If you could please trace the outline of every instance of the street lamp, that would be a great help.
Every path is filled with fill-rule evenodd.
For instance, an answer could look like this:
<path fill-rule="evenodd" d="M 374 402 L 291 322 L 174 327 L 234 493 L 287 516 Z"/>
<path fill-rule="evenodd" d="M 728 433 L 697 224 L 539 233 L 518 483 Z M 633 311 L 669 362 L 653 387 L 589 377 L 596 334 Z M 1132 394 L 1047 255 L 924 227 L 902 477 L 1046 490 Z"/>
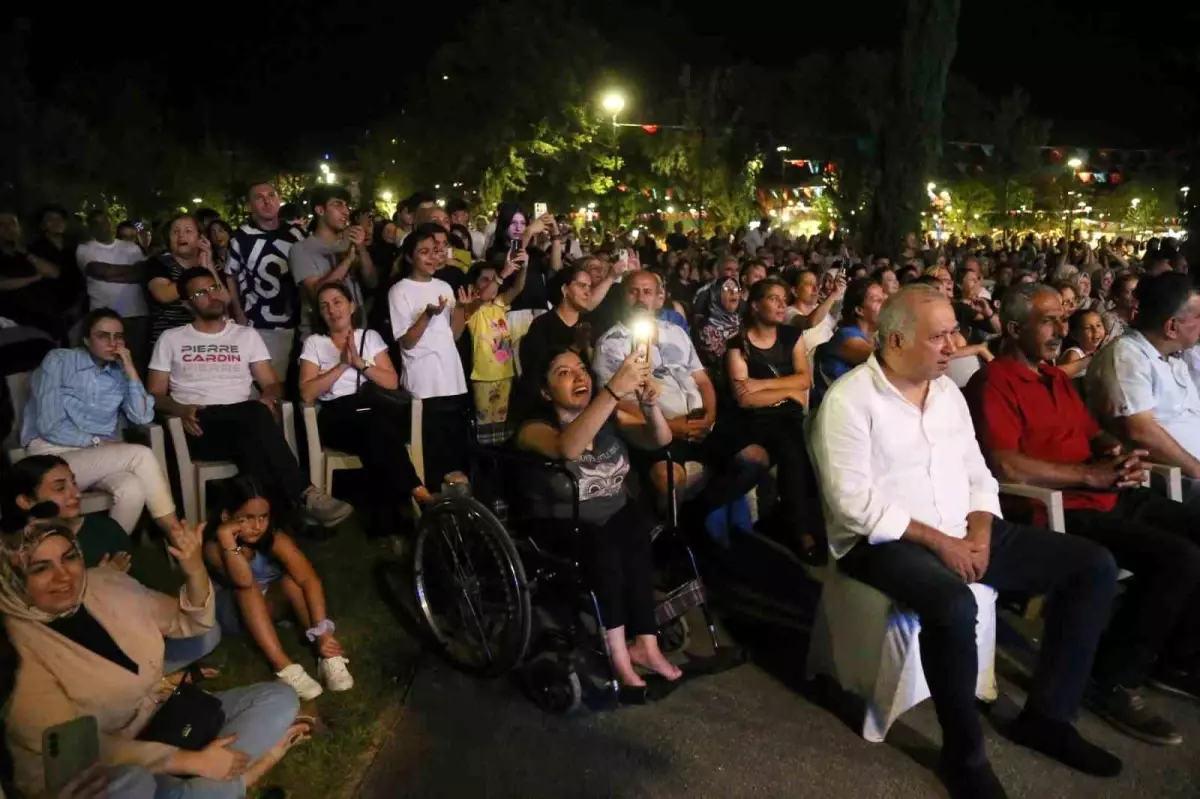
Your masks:
<path fill-rule="evenodd" d="M 199 197 L 194 197 L 192 201 L 196 204 L 199 204 L 203 202 L 203 199 Z"/>
<path fill-rule="evenodd" d="M 1083 164 L 1082 160 L 1078 158 L 1073 158 L 1068 161 L 1068 166 L 1075 170 L 1077 170 L 1081 168 Z"/>
<path fill-rule="evenodd" d="M 625 107 L 625 98 L 619 91 L 609 91 L 603 97 L 601 103 L 603 109 L 613 117 L 614 121 Z"/>
<path fill-rule="evenodd" d="M 385 190 L 381 192 L 381 198 L 384 202 L 388 203 L 392 202 L 393 198 L 393 193 L 389 190 Z"/>

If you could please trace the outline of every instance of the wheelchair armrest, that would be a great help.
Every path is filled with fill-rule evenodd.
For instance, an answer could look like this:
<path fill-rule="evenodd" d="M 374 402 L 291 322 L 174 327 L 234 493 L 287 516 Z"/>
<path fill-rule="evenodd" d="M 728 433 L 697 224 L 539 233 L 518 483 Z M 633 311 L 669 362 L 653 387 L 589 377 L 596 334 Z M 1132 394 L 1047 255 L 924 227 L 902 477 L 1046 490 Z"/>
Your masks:
<path fill-rule="evenodd" d="M 567 468 L 564 461 L 550 458 L 544 456 L 507 447 L 492 447 L 473 444 L 472 451 L 478 456 L 518 467 L 541 470 L 564 476 L 570 483 L 572 494 L 572 522 L 577 527 L 579 518 L 579 485 L 577 476 Z"/>
<path fill-rule="evenodd" d="M 1050 529 L 1061 533 L 1065 532 L 1065 520 L 1062 491 L 1058 490 L 1040 487 L 1026 484 L 1000 483 L 999 488 L 1001 494 L 1022 497 L 1039 502 L 1045 506 L 1047 513 Z"/>
<path fill-rule="evenodd" d="M 1163 464 L 1145 463 L 1147 470 L 1147 485 L 1150 485 L 1149 476 L 1156 475 L 1165 481 L 1167 499 L 1178 502 L 1183 502 L 1182 472 L 1179 467 Z"/>

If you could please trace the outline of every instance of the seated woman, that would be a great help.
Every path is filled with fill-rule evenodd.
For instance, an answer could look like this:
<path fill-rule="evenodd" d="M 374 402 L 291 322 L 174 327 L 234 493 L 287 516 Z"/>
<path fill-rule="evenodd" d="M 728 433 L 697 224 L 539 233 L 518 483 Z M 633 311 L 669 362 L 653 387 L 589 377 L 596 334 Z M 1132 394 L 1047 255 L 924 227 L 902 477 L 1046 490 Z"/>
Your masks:
<path fill-rule="evenodd" d="M 693 328 L 694 340 L 701 362 L 709 372 L 716 387 L 721 391 L 727 387 L 725 376 L 725 358 L 727 343 L 738 332 L 740 323 L 738 314 L 742 303 L 742 288 L 736 277 L 727 277 L 713 285 L 710 291 L 714 294 L 698 324 Z"/>
<path fill-rule="evenodd" d="M 360 393 L 365 385 L 372 383 L 384 389 L 397 389 L 399 379 L 382 337 L 374 331 L 361 328 L 357 318 L 359 311 L 347 288 L 339 283 L 330 283 L 321 288 L 316 298 L 321 321 L 317 331 L 306 340 L 300 355 L 299 390 L 304 403 L 319 403 L 321 409 L 316 418 L 322 445 L 360 456 L 373 487 L 372 497 L 378 501 L 382 519 L 380 527 L 390 533 L 394 514 L 407 496 L 425 504 L 432 501 L 432 495 L 420 481 L 407 454 L 409 419 L 371 402 Z"/>
<path fill-rule="evenodd" d="M 223 630 L 230 633 L 244 627 L 267 658 L 280 681 L 292 688 L 305 702 L 323 694 L 322 686 L 308 674 L 302 665 L 292 662 L 282 647 L 274 623 L 290 610 L 303 627 L 318 656 L 318 675 L 331 691 L 346 691 L 354 686 L 343 648 L 334 635 L 334 623 L 327 617 L 323 587 L 309 560 L 286 533 L 276 528 L 270 503 L 261 487 L 249 476 L 240 475 L 226 483 L 228 494 L 217 520 L 210 521 L 203 555 L 213 572 L 233 591 L 219 590 L 216 603 Z"/>
<path fill-rule="evenodd" d="M 729 342 L 727 371 L 739 409 L 738 415 L 749 440 L 763 447 L 776 467 L 780 501 L 776 528 L 786 541 L 799 541 L 798 553 L 808 559 L 821 560 L 824 532 L 815 477 L 807 454 L 803 429 L 808 391 L 811 383 L 807 351 L 800 330 L 783 322 L 787 301 L 787 286 L 777 278 L 767 278 L 751 287 L 743 330 Z"/>
<path fill-rule="evenodd" d="M 74 533 L 85 567 L 106 566 L 127 574 L 132 564 L 130 538 L 111 517 L 99 514 L 81 515 L 80 494 L 73 472 L 67 462 L 55 455 L 35 455 L 21 460 L 6 472 L 0 484 L 0 518 L 5 519 L 5 528 L 12 529 L 32 519 L 52 518 L 68 527 Z M 190 638 L 166 638 L 163 671 L 169 674 L 182 670 L 212 652 L 221 641 L 221 630 L 218 625 L 198 636 Z M 216 671 L 200 668 L 201 676 L 214 676 Z"/>
<path fill-rule="evenodd" d="M 1056 364 L 1071 378 L 1079 378 L 1085 376 L 1091 358 L 1103 343 L 1106 333 L 1102 314 L 1096 310 L 1079 310 L 1069 316 L 1068 325 L 1068 338 Z"/>
<path fill-rule="evenodd" d="M 163 681 L 164 637 L 197 636 L 215 625 L 213 589 L 202 558 L 200 530 L 181 527 L 168 533 L 184 582 L 177 598 L 154 592 L 114 568 L 85 568 L 73 531 L 59 522 L 33 522 L 5 538 L 0 553 L 0 614 L 21 661 L 12 698 L 6 706 L 4 720 L 14 761 L 17 788 L 27 795 L 38 795 L 44 788 L 42 741 L 45 729 L 82 715 L 93 715 L 99 724 L 101 761 L 104 766 L 137 765 L 155 774 L 156 797 L 240 797 L 312 729 L 308 723 L 295 723 L 298 702 L 293 690 L 281 685 L 259 685 L 215 693 L 226 718 L 217 736 L 198 751 L 184 750 L 143 735 L 175 686 Z"/>
<path fill-rule="evenodd" d="M 26 407 L 21 434 L 22 445 L 30 455 L 57 454 L 69 464 L 82 491 L 97 487 L 111 494 L 114 501 L 109 513 L 127 533 L 132 533 L 145 506 L 164 533 L 179 526 L 169 484 L 150 448 L 121 441 L 118 428 L 118 414 L 124 414 L 133 424 L 148 424 L 154 419 L 154 401 L 143 386 L 125 344 L 122 317 L 107 307 L 92 310 L 83 320 L 83 347 L 52 350 L 32 376 L 30 401 Z"/>
<path fill-rule="evenodd" d="M 629 468 L 629 454 L 619 432 L 642 449 L 659 449 L 671 442 L 671 432 L 656 402 L 657 398 L 649 363 L 636 348 L 611 379 L 594 397 L 590 370 L 573 350 L 554 349 L 543 363 L 528 366 L 542 376 L 542 406 L 523 422 L 517 433 L 518 448 L 563 462 L 578 479 L 578 498 L 584 569 L 591 589 L 596 593 L 614 672 L 621 686 L 622 701 L 645 701 L 646 683 L 634 666 L 646 668 L 669 680 L 677 680 L 682 672 L 665 658 L 657 644 L 652 588 L 651 519 L 630 497 L 625 481 Z M 574 498 L 564 497 L 561 484 L 539 485 L 531 479 L 527 488 L 534 517 L 569 521 Z M 646 421 L 638 424 L 616 410 L 620 400 L 637 397 Z"/>
<path fill-rule="evenodd" d="M 816 374 L 812 376 L 811 407 L 815 413 L 826 390 L 835 380 L 867 360 L 874 351 L 876 327 L 879 312 L 886 298 L 882 286 L 867 279 L 859 279 L 850 282 L 845 291 L 839 326 L 828 341 L 820 346 L 814 354 L 814 367 Z"/>

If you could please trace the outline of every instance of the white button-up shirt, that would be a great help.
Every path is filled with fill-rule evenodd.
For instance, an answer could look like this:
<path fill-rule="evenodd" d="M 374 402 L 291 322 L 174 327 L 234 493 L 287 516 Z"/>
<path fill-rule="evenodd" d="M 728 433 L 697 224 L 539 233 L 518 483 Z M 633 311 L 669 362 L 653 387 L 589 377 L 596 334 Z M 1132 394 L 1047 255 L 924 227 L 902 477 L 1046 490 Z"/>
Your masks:
<path fill-rule="evenodd" d="M 1163 357 L 1138 330 L 1129 329 L 1118 339 L 1095 354 L 1089 367 L 1086 382 L 1089 407 L 1095 417 L 1102 423 L 1114 417 L 1126 417 L 1152 410 L 1155 421 L 1193 457 L 1200 457 L 1200 395 L 1185 357 Z"/>
<path fill-rule="evenodd" d="M 955 538 L 965 538 L 968 513 L 982 510 L 1000 518 L 999 487 L 985 462 L 976 439 L 969 411 L 961 392 L 946 375 L 931 382 L 923 410 L 905 399 L 887 379 L 874 355 L 830 386 L 816 417 L 811 444 L 825 499 L 830 550 L 835 558 L 843 557 L 864 536 L 871 545 L 900 539 L 914 519 Z"/>

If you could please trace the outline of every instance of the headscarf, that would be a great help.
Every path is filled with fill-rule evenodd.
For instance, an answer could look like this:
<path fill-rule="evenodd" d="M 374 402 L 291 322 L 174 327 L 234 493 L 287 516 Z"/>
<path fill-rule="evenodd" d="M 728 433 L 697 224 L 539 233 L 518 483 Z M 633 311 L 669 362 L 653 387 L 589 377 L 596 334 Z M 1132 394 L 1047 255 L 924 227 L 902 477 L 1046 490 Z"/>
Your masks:
<path fill-rule="evenodd" d="M 52 614 L 41 610 L 34 606 L 26 588 L 29 563 L 35 551 L 45 540 L 56 535 L 64 537 L 73 545 L 77 545 L 76 534 L 61 520 L 33 520 L 22 528 L 4 535 L 0 547 L 0 615 L 42 623 L 47 623 L 74 615 L 82 604 L 87 583 L 85 570 L 80 585 L 79 594 L 70 610 L 57 614 Z"/>
<path fill-rule="evenodd" d="M 718 278 L 711 284 L 709 301 L 705 316 L 697 330 L 697 349 L 709 366 L 724 362 L 726 343 L 740 330 L 740 318 L 737 311 L 728 311 L 721 302 L 721 294 L 725 288 L 730 286 L 740 294 L 740 285 L 736 277 Z"/>

